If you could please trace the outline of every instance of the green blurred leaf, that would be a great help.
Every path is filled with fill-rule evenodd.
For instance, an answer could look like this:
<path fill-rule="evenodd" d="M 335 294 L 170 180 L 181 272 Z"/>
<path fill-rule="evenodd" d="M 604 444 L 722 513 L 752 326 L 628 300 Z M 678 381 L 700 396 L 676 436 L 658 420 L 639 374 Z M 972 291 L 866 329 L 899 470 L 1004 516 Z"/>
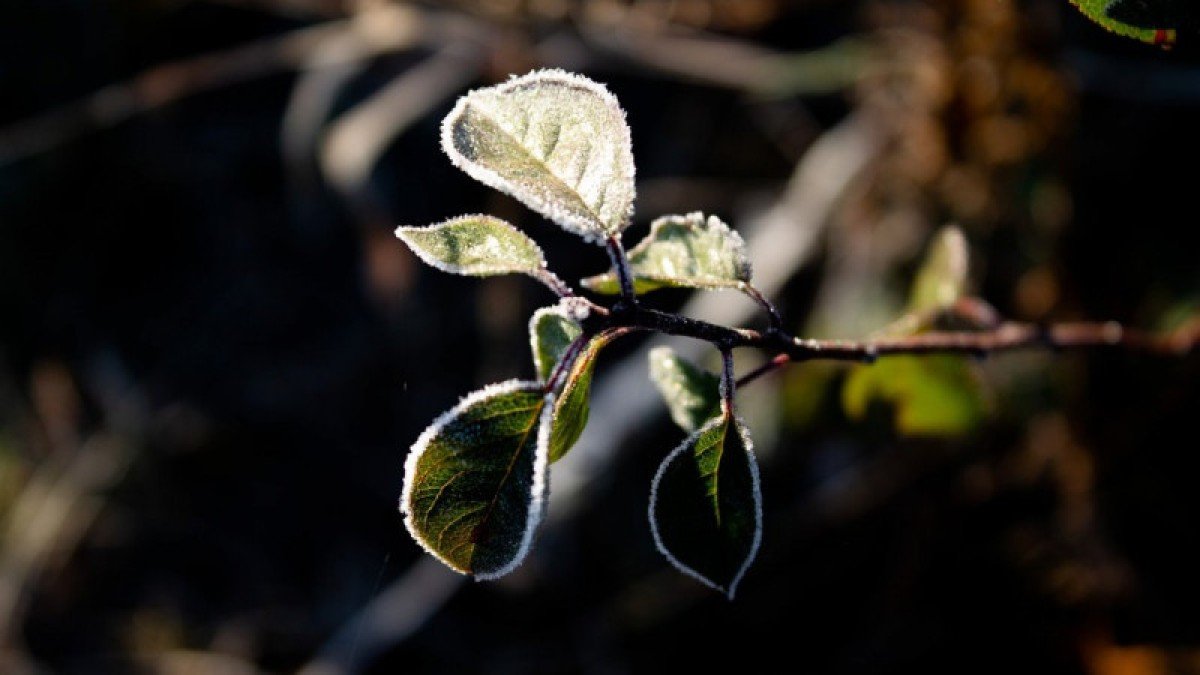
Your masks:
<path fill-rule="evenodd" d="M 748 433 L 743 422 L 730 414 L 720 414 L 711 419 L 667 456 L 660 466 L 652 482 L 649 512 L 649 519 L 656 546 L 676 568 L 733 599 L 738 585 L 755 556 L 761 539 L 762 504 L 757 467 Z"/>
<path fill-rule="evenodd" d="M 441 416 L 416 440 L 407 458 L 401 507 L 409 533 L 430 553 L 455 570 L 482 579 L 498 578 L 514 569 L 528 552 L 534 530 L 541 519 L 547 491 L 549 420 L 553 402 L 540 383 L 514 380 L 477 390 Z"/>
<path fill-rule="evenodd" d="M 510 224 L 498 218 L 485 215 L 467 215 L 426 227 L 398 227 L 394 233 L 429 265 L 450 273 L 472 276 L 489 276 L 513 273 L 538 274 L 546 265 L 542 251 L 533 240 Z"/>
<path fill-rule="evenodd" d="M 545 382 L 570 345 L 582 332 L 582 327 L 561 304 L 537 310 L 530 319 L 529 327 L 532 355 L 538 379 Z"/>
<path fill-rule="evenodd" d="M 848 417 L 862 420 L 872 400 L 884 401 L 891 405 L 897 430 L 906 435 L 917 436 L 949 436 L 962 434 L 971 430 L 985 418 L 990 408 L 990 398 L 978 374 L 971 364 L 961 357 L 937 355 L 900 355 L 886 357 L 873 364 L 853 367 L 842 389 L 842 405 Z"/>
<path fill-rule="evenodd" d="M 969 255 L 966 240 L 960 229 L 954 226 L 947 226 L 940 230 L 932 240 L 924 261 L 916 276 L 910 295 L 909 311 L 915 313 L 934 311 L 952 306 L 965 293 L 968 273 Z"/>
<path fill-rule="evenodd" d="M 1194 0 L 1070 0 L 1082 13 L 1107 30 L 1152 44 L 1173 44 L 1177 37 L 1177 29 L 1185 26 L 1194 27 L 1196 14 Z"/>
<path fill-rule="evenodd" d="M 634 169 L 630 132 L 618 102 L 605 87 L 589 79 L 557 70 L 539 70 L 496 86 L 475 90 L 462 97 L 442 124 L 442 147 L 454 164 L 480 182 L 511 195 L 564 228 L 598 243 L 608 236 L 619 234 L 629 224 L 635 192 Z"/>
<path fill-rule="evenodd" d="M 832 396 L 836 396 L 836 390 L 831 395 L 831 386 L 835 381 L 840 385 L 840 377 L 844 371 L 844 364 L 831 361 L 812 360 L 794 363 L 783 372 L 779 402 L 782 410 L 783 422 L 789 429 L 797 431 L 809 429 L 819 423 L 823 419 L 826 403 Z"/>
<path fill-rule="evenodd" d="M 702 213 L 696 212 L 681 216 L 667 216 L 655 220 L 647 237 L 628 252 L 636 292 L 641 293 L 668 287 L 706 288 L 737 288 L 751 279 L 751 268 L 742 238 L 714 215 L 705 219 Z M 620 291 L 614 271 L 582 280 L 584 286 L 596 292 L 614 294 Z"/>
<path fill-rule="evenodd" d="M 686 432 L 692 433 L 720 411 L 720 380 L 718 376 L 703 370 L 675 354 L 670 347 L 663 346 L 652 349 L 649 354 L 649 376 L 658 389 L 668 407 L 672 420 Z"/>
<path fill-rule="evenodd" d="M 577 441 L 585 427 L 590 413 L 590 390 L 596 359 L 602 348 L 614 339 L 618 333 L 614 331 L 606 331 L 590 340 L 574 361 L 558 396 L 554 411 L 553 422 L 550 440 L 549 462 L 553 463 L 562 458 Z"/>

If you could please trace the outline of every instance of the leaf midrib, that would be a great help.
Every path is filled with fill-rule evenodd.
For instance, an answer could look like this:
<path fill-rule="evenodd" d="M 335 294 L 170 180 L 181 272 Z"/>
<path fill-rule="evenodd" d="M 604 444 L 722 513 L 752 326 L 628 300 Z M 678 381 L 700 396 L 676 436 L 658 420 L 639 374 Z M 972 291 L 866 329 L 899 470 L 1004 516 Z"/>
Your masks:
<path fill-rule="evenodd" d="M 610 233 L 610 229 L 597 212 L 585 201 L 576 188 L 571 186 L 554 172 L 546 162 L 532 154 L 523 143 L 493 117 L 485 112 L 480 106 L 468 104 L 474 113 L 491 124 L 497 129 L 532 163 L 542 168 L 554 181 L 561 189 L 571 195 L 582 209 L 592 220 L 591 224 L 599 228 L 600 232 Z"/>
<path fill-rule="evenodd" d="M 532 430 L 538 427 L 545 403 L 544 398 L 537 412 L 533 417 L 530 424 L 522 434 L 520 440 L 517 444 L 503 475 L 498 483 L 494 494 L 482 518 L 472 531 L 470 541 L 473 548 L 471 554 L 472 559 L 478 544 L 474 536 L 485 528 L 493 514 L 504 486 L 508 481 Z M 536 448 L 535 450 L 534 466 L 536 471 Z"/>

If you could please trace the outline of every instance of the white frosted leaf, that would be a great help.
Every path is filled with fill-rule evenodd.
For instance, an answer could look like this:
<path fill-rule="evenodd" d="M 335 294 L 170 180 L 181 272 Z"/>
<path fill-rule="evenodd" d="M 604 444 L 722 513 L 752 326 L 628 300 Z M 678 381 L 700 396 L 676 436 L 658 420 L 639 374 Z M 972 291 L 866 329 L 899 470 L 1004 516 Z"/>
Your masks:
<path fill-rule="evenodd" d="M 650 233 L 628 253 L 635 289 L 639 293 L 669 287 L 706 288 L 737 288 L 750 281 L 752 272 L 743 239 L 716 216 L 705 217 L 699 211 L 681 216 L 675 215 L 659 218 L 652 223 Z M 596 292 L 617 293 L 620 289 L 615 272 L 610 272 L 582 280 L 584 286 Z"/>
<path fill-rule="evenodd" d="M 470 92 L 461 98 L 442 124 L 442 147 L 454 164 L 479 181 L 511 195 L 564 228 L 598 243 L 628 226 L 635 194 L 631 135 L 618 102 L 605 87 L 589 79 L 557 70 L 535 71 L 502 84 Z"/>
<path fill-rule="evenodd" d="M 398 227 L 394 233 L 427 264 L 447 272 L 471 276 L 489 276 L 513 273 L 536 275 L 546 267 L 542 250 L 532 239 L 510 224 L 498 218 L 486 215 L 466 215 L 427 227 Z"/>

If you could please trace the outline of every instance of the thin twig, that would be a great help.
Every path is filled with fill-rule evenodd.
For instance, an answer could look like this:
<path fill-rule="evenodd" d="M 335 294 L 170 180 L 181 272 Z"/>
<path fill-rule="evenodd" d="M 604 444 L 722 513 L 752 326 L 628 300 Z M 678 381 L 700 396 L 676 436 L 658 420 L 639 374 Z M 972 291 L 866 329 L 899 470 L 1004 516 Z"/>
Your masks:
<path fill-rule="evenodd" d="M 938 331 L 908 336 L 857 341 L 796 338 L 783 331 L 761 332 L 749 329 L 725 327 L 679 315 L 641 307 L 615 307 L 603 321 L 606 327 L 628 326 L 707 341 L 724 350 L 739 347 L 754 347 L 778 354 L 785 354 L 795 361 L 824 360 L 870 362 L 881 356 L 908 354 L 960 354 L 981 357 L 998 352 L 1032 348 L 1066 349 L 1105 347 L 1117 347 L 1169 356 L 1184 356 L 1195 349 L 1198 336 L 1161 336 L 1123 327 L 1117 323 L 1068 323 L 1046 327 L 1013 322 L 1003 323 L 994 330 L 983 332 Z"/>
<path fill-rule="evenodd" d="M 737 385 L 734 375 L 734 361 L 731 349 L 722 349 L 721 353 L 723 366 L 720 387 L 722 413 L 726 416 L 733 415 L 734 401 Z"/>
<path fill-rule="evenodd" d="M 780 354 L 736 380 L 736 386 L 740 388 L 752 382 L 760 377 L 779 369 L 791 362 L 791 357 L 787 354 Z"/>
<path fill-rule="evenodd" d="M 606 241 L 606 249 L 609 255 L 620 284 L 622 300 L 631 306 L 637 304 L 635 290 L 629 261 L 620 239 L 615 236 L 609 236 Z"/>
<path fill-rule="evenodd" d="M 762 307 L 764 311 L 768 314 L 770 322 L 770 327 L 774 330 L 782 330 L 783 326 L 782 318 L 778 310 L 773 303 L 769 300 L 755 287 L 749 283 L 742 283 L 739 288 L 744 293 Z"/>
<path fill-rule="evenodd" d="M 543 267 L 536 273 L 532 275 L 534 279 L 542 283 L 546 286 L 560 298 L 571 298 L 576 297 L 575 291 L 558 276 L 548 269 Z"/>
<path fill-rule="evenodd" d="M 571 342 L 546 379 L 545 388 L 545 392 L 549 393 L 553 391 L 557 388 L 559 379 L 563 376 L 566 371 L 572 364 L 584 346 L 591 340 L 593 336 L 585 332 L 577 337 Z"/>

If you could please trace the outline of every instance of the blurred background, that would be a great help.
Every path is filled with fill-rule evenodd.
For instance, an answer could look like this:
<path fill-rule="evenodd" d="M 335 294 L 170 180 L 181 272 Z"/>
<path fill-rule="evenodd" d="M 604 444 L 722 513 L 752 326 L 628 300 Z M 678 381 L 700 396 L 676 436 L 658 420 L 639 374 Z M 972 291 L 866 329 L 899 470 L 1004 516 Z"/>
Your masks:
<path fill-rule="evenodd" d="M 903 360 L 883 371 L 877 395 L 848 415 L 845 367 L 797 365 L 738 392 L 759 449 L 766 511 L 764 543 L 733 604 L 678 573 L 655 551 L 645 519 L 648 485 L 658 462 L 682 439 L 646 378 L 647 338 L 627 338 L 601 357 L 589 432 L 554 472 L 551 514 L 528 561 L 499 583 L 464 581 L 420 553 L 396 510 L 406 449 L 434 416 L 483 383 L 531 375 L 527 316 L 554 299 L 527 278 L 456 278 L 420 265 L 390 232 L 478 211 L 511 220 L 543 243 L 552 267 L 569 282 L 607 268 L 607 256 L 455 170 L 438 149 L 438 124 L 460 93 L 539 67 L 564 67 L 606 83 L 628 111 L 640 184 L 632 245 L 655 215 L 701 210 L 719 215 L 747 236 L 758 281 L 799 335 L 863 338 L 899 316 L 927 244 L 941 225 L 958 223 L 971 246 L 971 288 L 1009 317 L 1026 321 L 1111 320 L 1163 332 L 1193 321 L 1200 303 L 1200 262 L 1194 242 L 1195 157 L 1200 156 L 1200 54 L 1187 35 L 1170 51 L 1104 33 L 1063 0 L 499 0 L 428 2 L 326 0 L 8 0 L 0 4 L 0 669 L 6 673 L 635 673 L 719 667 L 739 672 L 873 673 L 926 671 L 1139 674 L 1200 672 L 1200 464 L 1194 423 L 1200 410 L 1200 360 L 1109 351 L 1013 354 L 981 362 Z M 762 325 L 751 304 L 735 294 L 662 292 L 653 303 L 733 325 Z M 682 353 L 712 363 L 702 345 L 682 343 Z"/>

